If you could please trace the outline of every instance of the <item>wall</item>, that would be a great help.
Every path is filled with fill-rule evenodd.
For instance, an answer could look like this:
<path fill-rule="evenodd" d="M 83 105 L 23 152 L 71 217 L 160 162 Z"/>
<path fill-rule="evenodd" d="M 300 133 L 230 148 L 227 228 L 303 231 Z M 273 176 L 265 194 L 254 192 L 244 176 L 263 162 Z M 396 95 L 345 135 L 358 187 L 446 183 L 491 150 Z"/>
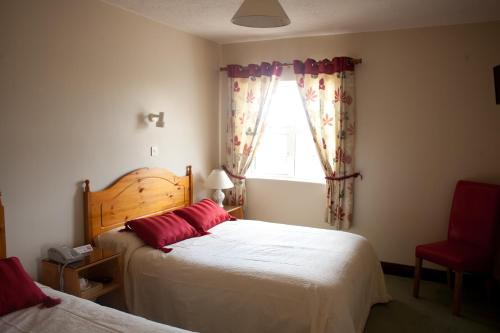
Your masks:
<path fill-rule="evenodd" d="M 95 0 L 0 1 L 0 189 L 3 193 L 6 210 L 7 247 L 8 255 L 19 256 L 31 275 L 36 276 L 38 260 L 50 246 L 61 244 L 79 244 L 83 243 L 82 180 L 90 178 L 92 190 L 99 190 L 113 182 L 117 177 L 139 167 L 150 166 L 165 167 L 182 176 L 188 163 L 193 165 L 197 198 L 205 196 L 200 182 L 217 163 L 218 142 L 216 138 L 218 110 L 218 66 L 220 47 L 214 43 L 183 33 Z M 160 129 L 144 121 L 144 114 L 161 111 L 166 113 L 166 128 Z M 159 146 L 160 156 L 153 158 L 148 155 L 151 144 Z"/>
<path fill-rule="evenodd" d="M 455 182 L 460 178 L 500 183 L 500 106 L 495 105 L 492 67 L 500 62 L 500 22 L 443 27 L 278 40 L 222 45 L 222 64 L 244 64 L 275 60 L 286 62 L 296 59 L 316 58 L 321 59 L 344 55 L 363 59 L 363 64 L 356 66 L 357 126 L 355 159 L 357 167 L 364 175 L 364 179 L 356 183 L 354 226 L 350 231 L 366 236 L 372 243 L 383 261 L 413 265 L 415 244 L 440 240 L 446 237 L 449 211 Z M 248 200 L 247 217 L 259 219 L 328 228 L 322 221 L 324 210 L 324 185 L 317 184 L 249 179 L 248 184 Z M 223 104 L 222 113 L 227 104 Z"/>

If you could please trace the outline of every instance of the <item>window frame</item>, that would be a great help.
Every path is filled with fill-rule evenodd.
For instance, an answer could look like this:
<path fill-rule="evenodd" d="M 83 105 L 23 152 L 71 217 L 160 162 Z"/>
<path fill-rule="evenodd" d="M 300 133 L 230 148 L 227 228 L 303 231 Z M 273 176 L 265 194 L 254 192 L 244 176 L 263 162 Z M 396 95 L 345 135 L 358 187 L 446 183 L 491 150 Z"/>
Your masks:
<path fill-rule="evenodd" d="M 290 181 L 321 184 L 326 184 L 324 176 L 324 172 L 321 166 L 321 161 L 317 155 L 317 151 L 312 138 L 302 102 L 299 89 L 295 80 L 281 80 L 276 88 L 275 94 L 282 84 L 287 85 L 286 89 L 291 89 L 290 85 L 295 87 L 299 103 L 300 112 L 304 112 L 303 118 L 294 113 L 293 126 L 290 123 L 278 128 L 272 124 L 266 124 L 265 132 L 262 136 L 271 135 L 287 135 L 287 148 L 286 157 L 288 169 L 288 173 L 286 174 L 268 172 L 258 168 L 259 160 L 259 153 L 264 143 L 265 137 L 262 137 L 252 162 L 247 172 L 247 179 L 254 179 L 276 180 L 285 181 Z M 297 138 L 302 135 L 309 134 L 311 141 L 311 149 L 313 149 L 316 157 L 321 175 L 316 175 L 312 178 L 297 176 Z M 272 100 L 268 112 L 272 112 L 273 108 L 273 102 Z M 297 123 L 303 119 L 305 123 L 302 127 Z M 266 120 L 268 121 L 272 115 L 268 114 Z M 274 130 L 270 134 L 269 130 Z"/>

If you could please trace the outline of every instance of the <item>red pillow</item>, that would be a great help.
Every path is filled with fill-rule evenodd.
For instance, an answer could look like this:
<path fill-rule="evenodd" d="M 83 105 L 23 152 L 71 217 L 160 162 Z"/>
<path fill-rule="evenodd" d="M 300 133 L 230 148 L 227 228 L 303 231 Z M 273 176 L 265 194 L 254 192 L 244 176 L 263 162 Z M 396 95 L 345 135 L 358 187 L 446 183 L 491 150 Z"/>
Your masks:
<path fill-rule="evenodd" d="M 167 213 L 161 215 L 153 216 L 130 221 L 125 224 L 126 228 L 135 232 L 145 243 L 154 248 L 160 249 L 164 252 L 169 252 L 173 249 L 167 249 L 162 247 L 190 238 L 201 236 L 190 224 L 180 217 L 172 213 Z"/>
<path fill-rule="evenodd" d="M 44 294 L 41 290 L 32 280 L 26 272 L 17 257 L 11 257 L 9 258 L 0 260 L 0 316 L 39 304 L 41 304 L 46 307 L 52 307 L 61 303 L 61 299 L 52 298 Z"/>
<path fill-rule="evenodd" d="M 208 230 L 216 225 L 229 220 L 237 220 L 213 201 L 209 199 L 204 199 L 199 202 L 187 207 L 174 211 L 174 213 L 180 216 L 192 225 L 199 233 L 206 234 L 207 230 Z"/>

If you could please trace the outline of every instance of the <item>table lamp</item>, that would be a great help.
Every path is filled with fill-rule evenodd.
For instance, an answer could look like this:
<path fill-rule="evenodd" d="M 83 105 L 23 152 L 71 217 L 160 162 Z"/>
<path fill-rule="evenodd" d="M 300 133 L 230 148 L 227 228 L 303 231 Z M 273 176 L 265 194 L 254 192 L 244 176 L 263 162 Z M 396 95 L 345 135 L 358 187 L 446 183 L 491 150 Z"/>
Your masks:
<path fill-rule="evenodd" d="M 223 207 L 223 201 L 225 196 L 221 189 L 226 189 L 234 187 L 234 185 L 231 181 L 223 169 L 214 169 L 210 174 L 207 179 L 206 184 L 206 188 L 215 189 L 212 198 L 219 206 Z"/>

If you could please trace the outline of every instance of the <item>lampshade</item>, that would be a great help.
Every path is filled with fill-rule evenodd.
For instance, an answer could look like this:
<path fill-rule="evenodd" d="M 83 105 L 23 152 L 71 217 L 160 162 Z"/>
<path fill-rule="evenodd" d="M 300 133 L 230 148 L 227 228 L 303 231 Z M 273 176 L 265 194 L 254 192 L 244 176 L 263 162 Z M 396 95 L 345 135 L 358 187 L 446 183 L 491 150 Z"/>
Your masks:
<path fill-rule="evenodd" d="M 234 24 L 242 26 L 260 28 L 265 28 L 286 26 L 291 22 L 278 0 L 244 0 L 243 4 L 240 7 L 233 17 L 231 21 Z"/>
<path fill-rule="evenodd" d="M 206 184 L 206 188 L 213 189 L 225 189 L 232 188 L 234 185 L 231 181 L 223 169 L 214 169 L 210 174 L 207 179 Z"/>

